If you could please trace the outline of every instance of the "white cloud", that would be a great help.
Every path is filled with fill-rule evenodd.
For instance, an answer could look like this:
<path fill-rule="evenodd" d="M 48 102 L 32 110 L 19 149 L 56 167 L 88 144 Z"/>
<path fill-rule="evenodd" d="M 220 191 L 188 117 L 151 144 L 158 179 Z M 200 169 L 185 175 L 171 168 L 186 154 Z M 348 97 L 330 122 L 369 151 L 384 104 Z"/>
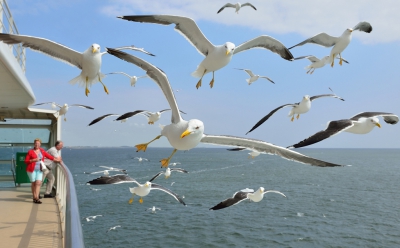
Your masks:
<path fill-rule="evenodd" d="M 304 0 L 300 1 L 296 0 L 285 1 L 279 0 L 252 0 L 252 4 L 257 7 L 257 11 L 247 7 L 240 10 L 240 14 L 235 14 L 233 9 L 227 9 L 216 15 L 217 10 L 226 3 L 226 0 L 217 1 L 213 0 L 196 1 L 192 0 L 188 1 L 174 0 L 167 1 L 161 0 L 117 0 L 101 9 L 102 13 L 113 16 L 143 14 L 163 14 L 188 16 L 196 20 L 204 20 L 229 25 L 238 25 L 255 29 L 265 32 L 271 32 L 284 34 L 289 33 L 297 33 L 308 37 L 320 32 L 325 32 L 338 37 L 347 27 L 353 27 L 360 21 L 368 21 L 373 25 L 373 32 L 369 34 L 354 34 L 355 38 L 361 38 L 364 43 L 383 43 L 400 41 L 400 16 L 397 12 L 400 8 L 400 1 L 394 0 L 375 1 L 371 0 Z"/>

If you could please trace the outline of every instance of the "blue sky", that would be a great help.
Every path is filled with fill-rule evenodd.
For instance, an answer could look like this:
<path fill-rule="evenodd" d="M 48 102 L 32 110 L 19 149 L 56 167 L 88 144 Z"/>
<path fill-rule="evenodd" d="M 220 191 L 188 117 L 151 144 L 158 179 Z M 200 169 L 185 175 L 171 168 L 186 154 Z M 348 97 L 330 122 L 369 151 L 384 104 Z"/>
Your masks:
<path fill-rule="evenodd" d="M 299 102 L 303 96 L 330 93 L 328 86 L 347 101 L 328 98 L 319 99 L 313 102 L 311 110 L 292 123 L 287 116 L 289 107 L 279 111 L 260 127 L 247 136 L 283 146 L 294 144 L 325 128 L 328 121 L 349 118 L 363 111 L 380 111 L 400 114 L 400 72 L 396 61 L 400 51 L 400 31 L 398 26 L 391 24 L 400 22 L 397 12 L 400 4 L 395 1 L 376 2 L 372 1 L 294 1 L 251 1 L 259 9 L 244 8 L 236 15 L 233 9 L 226 9 L 217 16 L 216 11 L 227 2 L 223 1 L 110 1 L 31 1 L 13 0 L 8 3 L 20 33 L 50 39 L 82 52 L 94 43 L 98 43 L 102 48 L 132 45 L 143 47 L 157 56 L 151 57 L 141 53 L 131 53 L 148 61 L 165 71 L 175 92 L 179 108 L 189 114 L 182 116 L 186 119 L 201 119 L 205 124 L 205 133 L 243 136 L 260 119 L 273 109 L 283 104 Z M 128 78 L 120 75 L 109 75 L 103 81 L 108 87 L 110 94 L 105 94 L 100 83 L 92 87 L 89 97 L 85 96 L 84 89 L 74 85 L 69 85 L 68 81 L 81 73 L 78 69 L 28 49 L 26 76 L 34 91 L 37 103 L 52 101 L 71 104 L 76 103 L 92 106 L 95 110 L 71 108 L 67 115 L 67 121 L 62 123 L 63 137 L 66 146 L 88 145 L 111 146 L 132 145 L 149 141 L 161 132 L 157 124 L 169 124 L 170 114 L 165 112 L 160 121 L 153 126 L 148 125 L 145 116 L 132 117 L 125 123 L 114 122 L 111 117 L 90 127 L 86 126 L 95 118 L 108 113 L 120 114 L 140 109 L 156 111 L 169 107 L 160 89 L 149 79 L 140 79 L 134 88 L 130 86 Z M 289 62 L 266 50 L 256 49 L 237 54 L 227 66 L 216 72 L 214 88 L 210 89 L 207 84 L 211 79 L 211 73 L 206 75 L 199 91 L 195 87 L 198 80 L 190 75 L 204 58 L 171 26 L 135 23 L 122 20 L 115 16 L 136 14 L 171 14 L 188 16 L 196 20 L 201 30 L 213 44 L 218 45 L 230 41 L 237 45 L 260 35 L 270 35 L 289 47 L 319 32 L 326 32 L 334 36 L 340 36 L 344 30 L 364 20 L 370 22 L 374 29 L 372 33 L 354 32 L 352 42 L 342 54 L 350 63 L 332 68 L 328 66 L 317 70 L 310 77 L 303 68 L 309 64 L 308 60 Z M 382 128 L 376 128 L 366 135 L 343 133 L 309 147 L 318 148 L 400 148 L 400 125 L 388 125 L 381 118 Z M 138 76 L 145 75 L 143 70 L 106 54 L 103 58 L 102 73 L 121 71 Z M 294 56 L 313 55 L 321 57 L 329 54 L 330 49 L 310 44 L 290 50 Z M 232 68 L 248 68 L 275 81 L 275 85 L 263 80 L 257 81 L 250 86 L 246 84 L 247 73 Z M 161 147 L 170 145 L 164 137 L 151 145 Z"/>

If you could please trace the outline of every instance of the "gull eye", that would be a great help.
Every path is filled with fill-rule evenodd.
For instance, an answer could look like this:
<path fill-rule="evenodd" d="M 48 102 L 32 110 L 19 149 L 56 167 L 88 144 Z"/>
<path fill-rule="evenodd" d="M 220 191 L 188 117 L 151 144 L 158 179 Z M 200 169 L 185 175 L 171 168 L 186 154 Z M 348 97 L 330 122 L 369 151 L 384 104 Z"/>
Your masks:
<path fill-rule="evenodd" d="M 198 126 L 194 129 L 199 129 L 199 126 Z"/>

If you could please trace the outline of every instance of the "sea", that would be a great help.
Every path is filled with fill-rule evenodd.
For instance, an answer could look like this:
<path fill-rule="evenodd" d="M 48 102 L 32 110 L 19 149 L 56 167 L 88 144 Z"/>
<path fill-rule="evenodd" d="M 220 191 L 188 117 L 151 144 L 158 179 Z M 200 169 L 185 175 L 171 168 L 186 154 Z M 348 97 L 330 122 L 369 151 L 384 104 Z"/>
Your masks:
<path fill-rule="evenodd" d="M 248 151 L 230 151 L 220 148 L 196 148 L 186 152 L 178 151 L 170 161 L 181 163 L 170 168 L 181 168 L 190 172 L 186 174 L 175 172 L 167 179 L 162 175 L 153 182 L 168 188 L 182 197 L 187 206 L 182 205 L 171 196 L 159 190 L 153 190 L 139 204 L 139 197 L 135 196 L 132 204 L 127 203 L 132 196 L 128 187 L 136 187 L 133 183 L 110 185 L 86 185 L 87 182 L 102 175 L 84 174 L 101 170 L 100 165 L 126 169 L 129 175 L 140 183 L 144 183 L 161 171 L 160 160 L 169 156 L 173 150 L 169 148 L 148 148 L 146 152 L 138 152 L 133 147 L 111 148 L 66 148 L 62 152 L 63 161 L 69 168 L 73 175 L 78 197 L 82 228 L 86 247 L 263 247 L 400 247 L 400 149 L 297 149 L 298 152 L 323 160 L 344 165 L 344 167 L 322 168 L 286 160 L 278 156 L 261 155 L 253 159 L 248 158 Z M 244 201 L 236 205 L 216 211 L 208 210 L 213 206 L 230 197 L 237 191 L 247 188 L 257 190 L 260 186 L 268 190 L 277 190 L 285 194 L 286 198 L 278 194 L 267 193 L 261 202 Z M 86 216 L 103 215 L 88 223 Z M 154 206 L 161 209 L 153 213 L 148 209 Z M 142 157 L 149 160 L 140 162 L 134 157 Z M 114 225 L 119 227 L 109 231 Z"/>

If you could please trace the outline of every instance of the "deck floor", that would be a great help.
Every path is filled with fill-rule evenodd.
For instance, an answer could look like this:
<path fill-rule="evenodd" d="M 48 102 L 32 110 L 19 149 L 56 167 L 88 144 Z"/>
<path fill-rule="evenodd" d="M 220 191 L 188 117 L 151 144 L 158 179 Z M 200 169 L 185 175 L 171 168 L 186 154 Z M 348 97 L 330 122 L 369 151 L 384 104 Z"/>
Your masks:
<path fill-rule="evenodd" d="M 42 204 L 34 204 L 32 198 L 30 186 L 11 188 L 0 188 L 0 204 L 1 208 L 0 215 L 0 234 L 2 247 L 16 247 L 20 248 L 24 247 L 36 247 L 40 248 L 53 247 L 62 247 L 61 228 L 57 203 L 56 198 L 41 198 Z M 43 192 L 40 193 L 43 197 Z"/>

